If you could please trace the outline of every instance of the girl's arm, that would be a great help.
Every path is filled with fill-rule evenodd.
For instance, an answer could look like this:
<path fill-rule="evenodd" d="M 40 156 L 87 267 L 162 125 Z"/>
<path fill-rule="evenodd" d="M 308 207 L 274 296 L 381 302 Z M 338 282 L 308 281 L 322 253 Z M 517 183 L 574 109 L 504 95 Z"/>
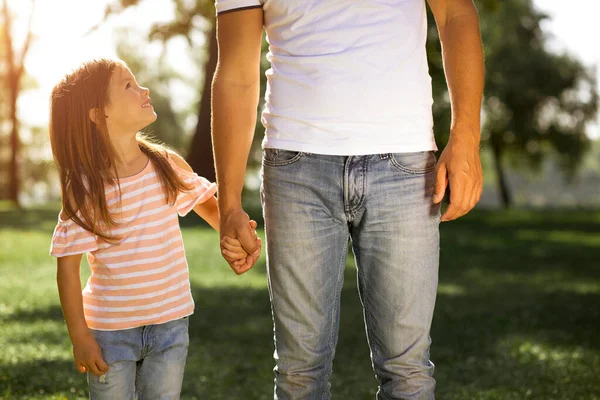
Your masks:
<path fill-rule="evenodd" d="M 193 211 L 206 221 L 209 225 L 219 232 L 219 216 L 217 202 L 216 198 L 214 196 L 204 202 L 194 205 Z M 194 171 L 189 165 L 180 155 L 173 151 L 168 151 L 168 155 L 178 167 L 186 171 L 194 173 Z"/>
<path fill-rule="evenodd" d="M 103 375 L 109 368 L 102 356 L 101 350 L 88 328 L 84 316 L 80 277 L 80 268 L 81 254 L 67 256 L 57 258 L 57 282 L 60 301 L 69 334 L 73 347 L 74 360 L 77 370 L 81 373 L 90 372 L 98 376 Z"/>
<path fill-rule="evenodd" d="M 202 218 L 213 228 L 218 232 L 220 227 L 219 224 L 219 216 L 217 199 L 213 196 L 206 201 L 202 203 L 196 204 L 193 211 Z"/>

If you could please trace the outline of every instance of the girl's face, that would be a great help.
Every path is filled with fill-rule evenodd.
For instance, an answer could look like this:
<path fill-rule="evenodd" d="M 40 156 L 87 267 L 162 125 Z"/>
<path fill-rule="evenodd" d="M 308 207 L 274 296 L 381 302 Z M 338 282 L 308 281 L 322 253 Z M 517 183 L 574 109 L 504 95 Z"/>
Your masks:
<path fill-rule="evenodd" d="M 108 96 L 108 100 L 105 109 L 107 129 L 110 135 L 114 135 L 135 134 L 142 129 L 156 120 L 157 116 L 150 102 L 149 91 L 147 88 L 139 86 L 135 78 L 131 72 L 126 66 L 118 65 L 113 72 L 109 83 Z"/>

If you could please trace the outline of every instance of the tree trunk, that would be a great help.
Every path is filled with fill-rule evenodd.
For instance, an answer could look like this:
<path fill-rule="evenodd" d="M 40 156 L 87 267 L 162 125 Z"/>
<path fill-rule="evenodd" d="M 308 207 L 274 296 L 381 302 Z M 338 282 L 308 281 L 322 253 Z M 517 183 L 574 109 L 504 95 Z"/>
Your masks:
<path fill-rule="evenodd" d="M 513 202 L 511 193 L 507 183 L 504 171 L 501 164 L 502 154 L 502 145 L 499 141 L 502 139 L 496 138 L 496 134 L 492 133 L 490 142 L 491 143 L 494 159 L 495 170 L 497 175 L 499 194 L 500 192 L 503 207 L 506 209 L 511 207 Z"/>
<path fill-rule="evenodd" d="M 6 86 L 9 91 L 10 102 L 9 107 L 11 126 L 10 144 L 11 148 L 9 198 L 16 207 L 20 208 L 19 197 L 20 186 L 19 161 L 20 139 L 19 141 L 19 123 L 17 109 L 17 102 L 20 90 L 20 79 L 24 72 L 24 62 L 31 40 L 31 29 L 35 4 L 35 0 L 31 0 L 31 11 L 28 22 L 25 41 L 21 52 L 20 59 L 16 60 L 15 50 L 13 46 L 12 37 L 11 19 L 7 0 L 3 0 L 2 12 L 4 19 L 4 33 L 7 68 L 6 77 Z"/>
<path fill-rule="evenodd" d="M 4 21 L 4 35 L 7 67 L 6 76 L 6 87 L 9 92 L 9 117 L 11 125 L 10 139 L 11 155 L 9 167 L 9 200 L 13 202 L 16 207 L 20 207 L 18 196 L 19 192 L 19 167 L 18 163 L 19 143 L 18 127 L 17 108 L 17 101 L 19 85 L 18 67 L 15 64 L 14 52 L 11 34 L 11 21 L 7 1 L 4 0 L 2 12 Z"/>
<path fill-rule="evenodd" d="M 209 55 L 205 67 L 205 77 L 200 104 L 196 129 L 192 142 L 190 150 L 187 156 L 187 160 L 194 171 L 212 182 L 216 182 L 216 177 L 213 154 L 211 132 L 211 89 L 213 77 L 216 68 L 218 51 L 216 36 L 216 24 L 213 20 L 213 26 L 208 37 L 209 43 Z"/>
<path fill-rule="evenodd" d="M 20 144 L 18 130 L 18 123 L 16 103 L 17 88 L 11 88 L 10 99 L 10 117 L 11 125 L 10 144 L 11 148 L 10 171 L 10 177 L 9 200 L 13 202 L 16 207 L 20 209 L 19 196 L 20 185 L 19 166 L 19 154 Z"/>

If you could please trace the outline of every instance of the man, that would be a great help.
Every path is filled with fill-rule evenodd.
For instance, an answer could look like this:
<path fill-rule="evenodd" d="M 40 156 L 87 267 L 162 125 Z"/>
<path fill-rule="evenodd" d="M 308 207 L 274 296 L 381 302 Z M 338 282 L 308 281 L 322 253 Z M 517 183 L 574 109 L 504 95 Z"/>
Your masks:
<path fill-rule="evenodd" d="M 377 399 L 434 399 L 433 365 L 429 359 L 430 329 L 437 288 L 439 248 L 439 222 L 460 218 L 478 203 L 483 185 L 479 154 L 480 108 L 483 86 L 483 59 L 477 12 L 471 0 L 427 0 L 437 23 L 452 106 L 451 137 L 436 166 L 431 110 L 432 98 L 425 49 L 427 26 L 425 0 L 217 0 L 219 59 L 213 83 L 213 139 L 219 189 L 222 236 L 236 237 L 251 255 L 243 266 L 230 265 L 238 273 L 246 272 L 257 259 L 256 244 L 240 200 L 248 154 L 252 140 L 259 93 L 259 63 L 263 27 L 270 43 L 268 81 L 262 121 L 265 128 L 262 195 L 267 243 L 267 268 L 275 334 L 275 399 L 330 399 L 330 377 L 338 333 L 339 303 L 349 238 L 357 263 L 359 287 L 373 366 L 379 383 Z M 440 218 L 440 203 L 447 187 L 451 188 L 450 205 Z"/>

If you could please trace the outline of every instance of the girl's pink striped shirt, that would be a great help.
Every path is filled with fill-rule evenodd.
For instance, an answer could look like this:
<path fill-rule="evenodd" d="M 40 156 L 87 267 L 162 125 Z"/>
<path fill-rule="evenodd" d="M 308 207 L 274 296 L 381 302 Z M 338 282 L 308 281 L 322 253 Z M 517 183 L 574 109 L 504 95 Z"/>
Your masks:
<path fill-rule="evenodd" d="M 158 324 L 188 316 L 193 313 L 194 305 L 190 288 L 188 269 L 179 223 L 178 215 L 183 216 L 192 210 L 196 204 L 204 202 L 216 193 L 216 185 L 192 172 L 182 169 L 169 157 L 170 163 L 178 175 L 193 188 L 190 192 L 180 192 L 174 205 L 168 205 L 157 170 L 151 161 L 138 174 L 120 179 L 121 199 L 117 187 L 107 186 L 105 192 L 109 209 L 120 224 L 111 231 L 121 239 L 117 244 L 107 242 L 80 227 L 71 220 L 59 220 L 53 235 L 50 254 L 57 257 L 86 253 L 91 270 L 91 275 L 82 293 L 86 321 L 89 328 L 100 330 L 120 330 L 151 324 Z"/>

